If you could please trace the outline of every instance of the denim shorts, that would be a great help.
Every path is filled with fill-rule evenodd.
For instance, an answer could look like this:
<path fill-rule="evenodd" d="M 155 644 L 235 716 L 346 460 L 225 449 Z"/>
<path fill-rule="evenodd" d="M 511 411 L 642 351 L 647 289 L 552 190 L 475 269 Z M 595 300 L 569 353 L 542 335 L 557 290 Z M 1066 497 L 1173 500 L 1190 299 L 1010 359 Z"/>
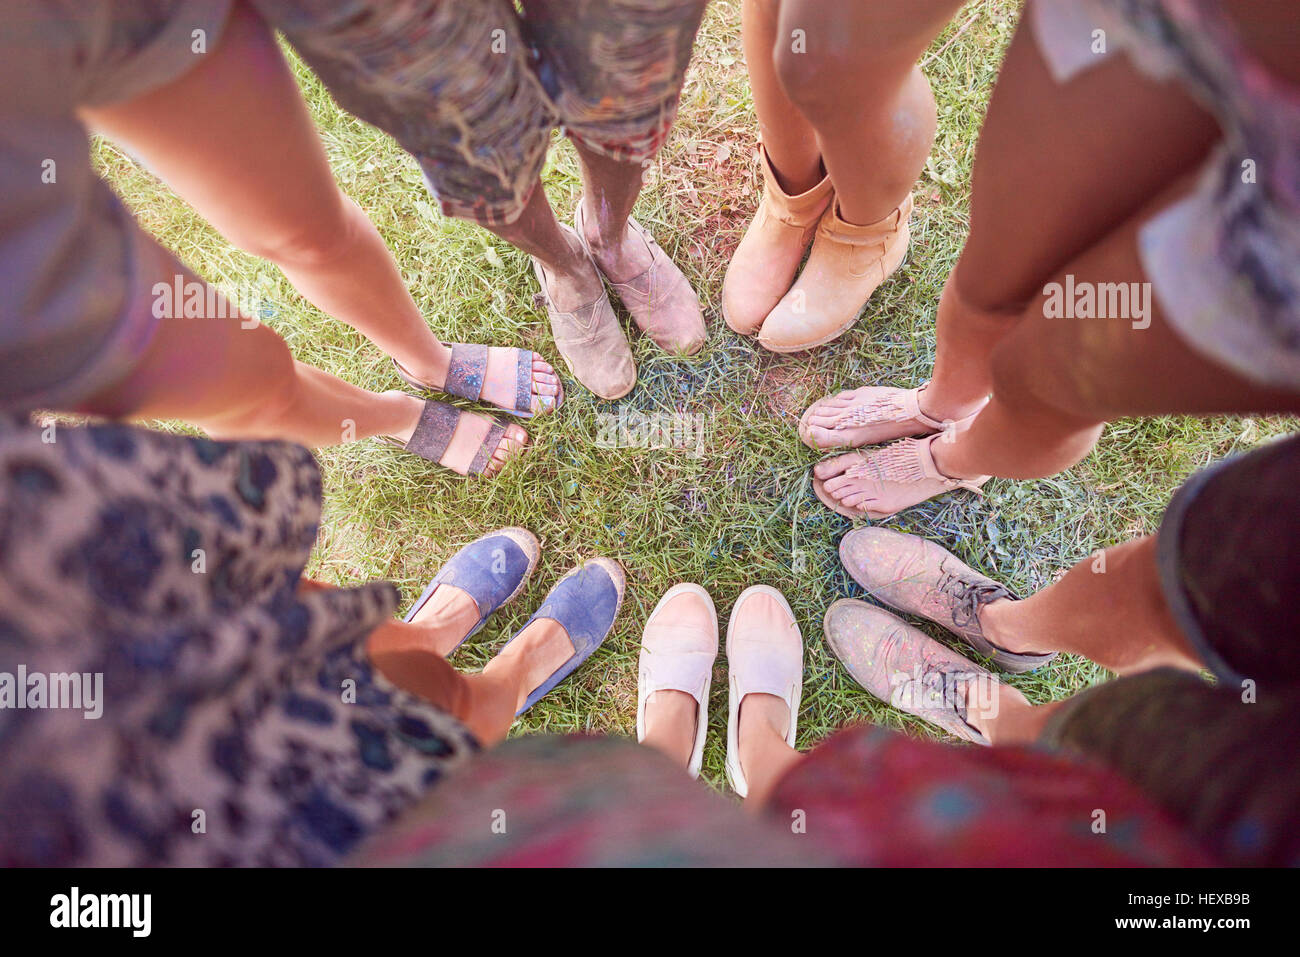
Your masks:
<path fill-rule="evenodd" d="M 694 42 L 707 0 L 520 0 L 385 0 L 255 0 L 256 6 L 306 60 L 343 108 L 390 134 L 418 160 L 444 213 L 489 225 L 512 224 L 524 210 L 545 160 L 553 129 L 562 128 L 576 143 L 615 160 L 642 164 L 657 153 L 671 127 Z"/>

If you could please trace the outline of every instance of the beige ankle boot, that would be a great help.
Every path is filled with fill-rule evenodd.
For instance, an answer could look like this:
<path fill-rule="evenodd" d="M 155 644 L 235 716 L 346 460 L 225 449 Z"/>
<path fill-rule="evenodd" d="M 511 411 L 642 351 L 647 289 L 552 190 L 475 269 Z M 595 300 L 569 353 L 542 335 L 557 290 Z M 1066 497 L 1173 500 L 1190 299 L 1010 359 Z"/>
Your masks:
<path fill-rule="evenodd" d="M 751 335 L 758 331 L 767 316 L 790 288 L 804 254 L 812 240 L 818 224 L 830 203 L 832 189 L 828 175 L 809 191 L 793 196 L 786 194 L 779 185 L 765 150 L 760 143 L 759 154 L 764 180 L 764 193 L 759 207 L 728 267 L 722 290 L 722 314 L 728 326 L 740 334 Z"/>
<path fill-rule="evenodd" d="M 851 327 L 874 290 L 903 263 L 910 236 L 908 222 L 914 205 L 910 193 L 894 211 L 878 222 L 861 226 L 851 224 L 840 218 L 838 204 L 833 202 L 819 223 L 810 256 L 797 281 L 763 322 L 759 340 L 766 349 L 782 353 L 797 352 L 830 342 Z"/>

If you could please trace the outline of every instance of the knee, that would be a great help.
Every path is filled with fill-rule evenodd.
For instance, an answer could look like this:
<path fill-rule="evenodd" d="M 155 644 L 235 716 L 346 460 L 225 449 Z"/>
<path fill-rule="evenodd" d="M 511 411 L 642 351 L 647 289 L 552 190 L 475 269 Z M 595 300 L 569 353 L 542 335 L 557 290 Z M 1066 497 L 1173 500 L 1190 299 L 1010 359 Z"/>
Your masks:
<path fill-rule="evenodd" d="M 318 268 L 332 264 L 349 255 L 359 233 L 358 216 L 365 216 L 348 197 L 339 195 L 336 201 L 310 216 L 293 223 L 257 232 L 241 230 L 226 237 L 235 245 L 282 268 Z"/>
<path fill-rule="evenodd" d="M 246 438 L 251 439 L 281 438 L 285 433 L 284 423 L 290 419 L 299 400 L 300 388 L 297 365 L 283 339 L 268 327 L 258 326 L 236 334 L 250 337 L 248 349 L 243 352 L 248 358 L 240 369 L 243 388 L 230 389 L 230 400 L 225 409 L 199 423 L 213 438 L 224 439 Z"/>
<path fill-rule="evenodd" d="M 1003 316 L 1013 322 L 1022 317 L 1034 297 L 1007 280 L 1005 272 L 986 266 L 980 250 L 974 250 L 969 237 L 945 285 L 944 294 L 954 297 L 961 311 Z"/>
<path fill-rule="evenodd" d="M 846 58 L 836 53 L 819 54 L 815 57 L 799 46 L 796 39 L 778 38 L 774 61 L 777 78 L 788 99 L 813 123 L 830 119 L 843 95 L 843 80 L 852 67 Z"/>
<path fill-rule="evenodd" d="M 902 59 L 887 49 L 873 49 L 869 43 L 865 48 L 858 37 L 823 35 L 809 39 L 796 30 L 779 32 L 773 54 L 776 76 L 787 98 L 813 123 L 844 121 L 850 112 L 855 119 L 870 115 L 889 116 L 894 112 L 901 90 L 917 80 L 928 88 L 928 84 L 910 59 Z"/>
<path fill-rule="evenodd" d="M 1106 421 L 1084 398 L 1076 371 L 1070 363 L 1055 363 L 1040 355 L 1023 337 L 1012 334 L 1000 342 L 993 350 L 990 369 L 994 394 L 1001 403 L 1028 421 L 1053 423 L 1053 431 L 1076 432 L 1094 428 Z M 1019 322 L 1044 322 L 1041 315 L 1024 314 Z"/>

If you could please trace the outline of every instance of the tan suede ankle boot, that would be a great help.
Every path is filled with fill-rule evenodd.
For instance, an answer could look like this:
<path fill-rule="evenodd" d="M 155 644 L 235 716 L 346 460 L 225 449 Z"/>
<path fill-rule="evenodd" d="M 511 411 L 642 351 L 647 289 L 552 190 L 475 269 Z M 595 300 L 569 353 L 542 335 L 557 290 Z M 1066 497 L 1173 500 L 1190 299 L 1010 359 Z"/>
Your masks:
<path fill-rule="evenodd" d="M 887 217 L 875 223 L 859 226 L 844 221 L 839 214 L 838 203 L 833 203 L 819 223 L 807 263 L 796 282 L 763 322 L 759 342 L 771 351 L 785 353 L 801 351 L 832 341 L 853 325 L 865 303 L 880 284 L 898 268 L 905 257 L 910 235 L 908 222 L 914 205 L 910 194 Z"/>
<path fill-rule="evenodd" d="M 809 191 L 793 196 L 785 193 L 778 182 L 765 149 L 760 144 L 759 154 L 764 180 L 763 197 L 755 216 L 736 250 L 728 267 L 722 291 L 722 314 L 728 326 L 740 334 L 751 335 L 758 331 L 767 316 L 790 288 L 804 254 L 812 240 L 818 224 L 831 201 L 832 189 L 828 175 Z"/>

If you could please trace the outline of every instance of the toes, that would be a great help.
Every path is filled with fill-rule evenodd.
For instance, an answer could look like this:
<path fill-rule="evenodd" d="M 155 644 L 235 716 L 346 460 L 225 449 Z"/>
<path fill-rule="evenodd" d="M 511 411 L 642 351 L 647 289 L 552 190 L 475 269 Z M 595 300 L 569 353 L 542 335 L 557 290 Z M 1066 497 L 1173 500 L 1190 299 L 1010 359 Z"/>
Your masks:
<path fill-rule="evenodd" d="M 809 424 L 830 427 L 836 423 L 842 414 L 841 410 L 828 409 L 823 407 L 818 409 L 808 417 Z"/>
<path fill-rule="evenodd" d="M 521 449 L 528 443 L 529 439 L 528 433 L 521 427 L 516 424 L 511 424 L 506 430 L 503 436 L 502 446 L 508 446 L 511 452 Z"/>
<path fill-rule="evenodd" d="M 862 388 L 843 391 L 822 401 L 825 405 L 832 408 L 841 409 L 856 403 L 861 397 L 861 393 L 865 390 Z"/>
<path fill-rule="evenodd" d="M 836 433 L 832 430 L 819 425 L 812 425 L 808 431 L 810 437 L 817 446 L 824 448 L 829 448 L 839 443 L 839 439 Z"/>
<path fill-rule="evenodd" d="M 810 428 L 818 428 L 824 431 L 835 431 L 838 421 L 837 416 L 831 415 L 820 415 L 811 417 L 808 423 Z"/>
<path fill-rule="evenodd" d="M 823 486 L 830 494 L 838 499 L 854 490 L 860 490 L 862 487 L 861 483 L 851 476 L 841 474 L 824 481 Z"/>
<path fill-rule="evenodd" d="M 558 408 L 562 398 L 562 385 L 558 375 L 553 367 L 534 352 L 532 372 L 532 387 L 533 397 L 531 410 L 535 413 L 543 411 L 551 411 Z"/>
<path fill-rule="evenodd" d="M 496 475 L 504 465 L 528 444 L 529 438 L 528 434 L 519 426 L 512 424 L 507 428 L 491 458 L 490 462 L 484 473 L 488 475 Z"/>
<path fill-rule="evenodd" d="M 850 467 L 863 459 L 862 455 L 855 453 L 850 453 L 817 463 L 814 467 L 814 475 L 823 481 L 843 473 Z"/>
<path fill-rule="evenodd" d="M 869 504 L 875 501 L 875 496 L 867 490 L 850 490 L 848 493 L 837 497 L 837 501 L 842 505 L 849 508 L 861 510 L 865 510 Z"/>
<path fill-rule="evenodd" d="M 531 411 L 535 413 L 554 410 L 560 405 L 562 390 L 558 378 L 553 376 L 535 373 L 533 381 L 533 391 Z"/>

